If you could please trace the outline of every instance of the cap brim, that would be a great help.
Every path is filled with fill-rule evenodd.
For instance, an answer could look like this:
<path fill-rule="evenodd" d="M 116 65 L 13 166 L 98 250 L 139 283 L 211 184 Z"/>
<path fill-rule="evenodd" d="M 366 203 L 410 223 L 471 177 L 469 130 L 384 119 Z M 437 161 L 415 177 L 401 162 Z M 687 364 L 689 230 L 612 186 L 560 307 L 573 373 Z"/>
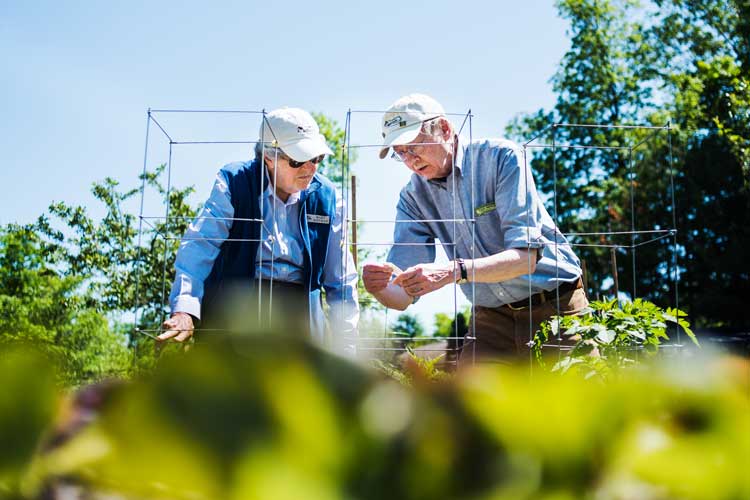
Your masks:
<path fill-rule="evenodd" d="M 395 131 L 387 135 L 384 140 L 383 147 L 380 151 L 379 155 L 380 159 L 384 159 L 388 153 L 390 147 L 407 144 L 416 139 L 420 132 L 422 127 L 422 122 L 417 122 L 413 124 Z"/>
<path fill-rule="evenodd" d="M 318 139 L 310 138 L 304 138 L 293 143 L 285 144 L 280 146 L 283 152 L 295 161 L 302 162 L 312 159 L 321 155 L 333 155 L 332 151 L 326 143 L 322 135 Z"/>

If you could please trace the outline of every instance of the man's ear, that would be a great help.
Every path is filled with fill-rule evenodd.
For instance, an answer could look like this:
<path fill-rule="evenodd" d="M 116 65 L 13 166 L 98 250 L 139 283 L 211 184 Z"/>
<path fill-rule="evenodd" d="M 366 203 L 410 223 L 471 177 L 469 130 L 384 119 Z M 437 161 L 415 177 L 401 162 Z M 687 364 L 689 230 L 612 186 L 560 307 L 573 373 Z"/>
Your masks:
<path fill-rule="evenodd" d="M 446 118 L 440 118 L 439 120 L 441 134 L 445 140 L 449 140 L 452 136 L 453 132 L 452 133 L 452 128 L 449 122 Z"/>

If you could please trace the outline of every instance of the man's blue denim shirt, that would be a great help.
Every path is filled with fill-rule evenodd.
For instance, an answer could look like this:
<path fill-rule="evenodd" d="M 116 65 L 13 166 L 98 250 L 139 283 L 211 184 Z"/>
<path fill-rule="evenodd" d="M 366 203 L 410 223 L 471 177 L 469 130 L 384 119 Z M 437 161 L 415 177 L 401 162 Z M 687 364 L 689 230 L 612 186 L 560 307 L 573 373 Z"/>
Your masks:
<path fill-rule="evenodd" d="M 571 282 L 581 276 L 580 262 L 565 238 L 556 227 L 538 195 L 532 175 L 520 147 L 510 141 L 499 139 L 484 139 L 469 143 L 459 136 L 453 171 L 444 181 L 425 179 L 415 174 L 400 193 L 394 232 L 394 245 L 389 252 L 387 260 L 404 269 L 420 263 L 429 263 L 435 260 L 435 238 L 440 241 L 449 259 L 461 258 L 468 259 L 489 256 L 508 249 L 538 248 L 541 255 L 534 273 L 498 283 L 469 283 L 461 286 L 463 293 L 478 306 L 494 307 L 524 299 L 543 290 L 553 290 L 563 282 Z"/>

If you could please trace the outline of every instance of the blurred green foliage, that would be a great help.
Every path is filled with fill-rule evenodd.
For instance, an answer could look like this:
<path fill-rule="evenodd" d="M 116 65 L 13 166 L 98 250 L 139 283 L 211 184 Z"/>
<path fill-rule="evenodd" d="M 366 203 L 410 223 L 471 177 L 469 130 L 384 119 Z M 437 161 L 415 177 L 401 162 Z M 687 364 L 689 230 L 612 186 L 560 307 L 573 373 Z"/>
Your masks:
<path fill-rule="evenodd" d="M 412 339 L 424 336 L 424 327 L 416 315 L 408 313 L 400 313 L 391 327 L 395 335 Z"/>
<path fill-rule="evenodd" d="M 57 399 L 55 374 L 49 357 L 24 350 L 20 343 L 11 348 L 5 345 L 0 347 L 0 498 L 12 498 L 18 495 L 21 489 L 21 477 L 30 463 L 44 431 L 50 428 L 55 411 Z"/>
<path fill-rule="evenodd" d="M 716 360 L 679 359 L 603 385 L 572 374 L 529 373 L 528 367 L 477 366 L 443 382 L 414 377 L 411 388 L 315 347 L 283 331 L 245 332 L 222 342 L 197 346 L 184 357 L 170 359 L 147 378 L 99 390 L 108 392 L 93 423 L 30 459 L 30 452 L 55 399 L 49 388 L 40 391 L 39 368 L 32 364 L 0 367 L 8 391 L 3 392 L 0 435 L 11 433 L 26 444 L 4 461 L 3 491 L 31 498 L 65 487 L 87 492 L 117 494 L 117 498 L 368 499 L 535 499 L 544 498 L 745 499 L 750 492 L 746 466 L 750 450 L 750 386 L 748 362 L 728 358 Z M 37 412 L 37 420 L 18 417 L 23 412 Z M 25 403 L 21 413 L 13 401 Z"/>

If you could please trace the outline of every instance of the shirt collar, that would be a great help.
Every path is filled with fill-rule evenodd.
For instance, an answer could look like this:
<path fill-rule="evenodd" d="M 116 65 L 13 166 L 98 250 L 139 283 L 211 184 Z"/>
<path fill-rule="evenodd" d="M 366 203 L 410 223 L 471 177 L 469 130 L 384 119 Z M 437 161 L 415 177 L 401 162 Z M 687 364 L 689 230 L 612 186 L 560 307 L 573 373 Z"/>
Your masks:
<path fill-rule="evenodd" d="M 456 134 L 456 145 L 457 143 L 456 152 L 454 155 L 454 166 L 460 174 L 463 169 L 463 164 L 466 145 L 466 140 L 460 135 Z"/>
<path fill-rule="evenodd" d="M 273 187 L 273 182 L 269 175 L 268 168 L 264 168 L 264 172 L 266 179 L 266 188 L 262 196 L 273 199 L 274 198 L 286 206 L 292 205 L 300 201 L 301 195 L 302 192 L 291 193 L 286 202 L 284 202 L 277 196 Z"/>
<path fill-rule="evenodd" d="M 428 180 L 427 182 L 442 188 L 446 189 L 450 182 L 451 175 L 457 175 L 461 177 L 465 151 L 465 140 L 460 135 L 456 134 L 455 136 L 456 142 L 455 152 L 453 156 L 453 168 L 452 173 L 445 178 Z"/>

